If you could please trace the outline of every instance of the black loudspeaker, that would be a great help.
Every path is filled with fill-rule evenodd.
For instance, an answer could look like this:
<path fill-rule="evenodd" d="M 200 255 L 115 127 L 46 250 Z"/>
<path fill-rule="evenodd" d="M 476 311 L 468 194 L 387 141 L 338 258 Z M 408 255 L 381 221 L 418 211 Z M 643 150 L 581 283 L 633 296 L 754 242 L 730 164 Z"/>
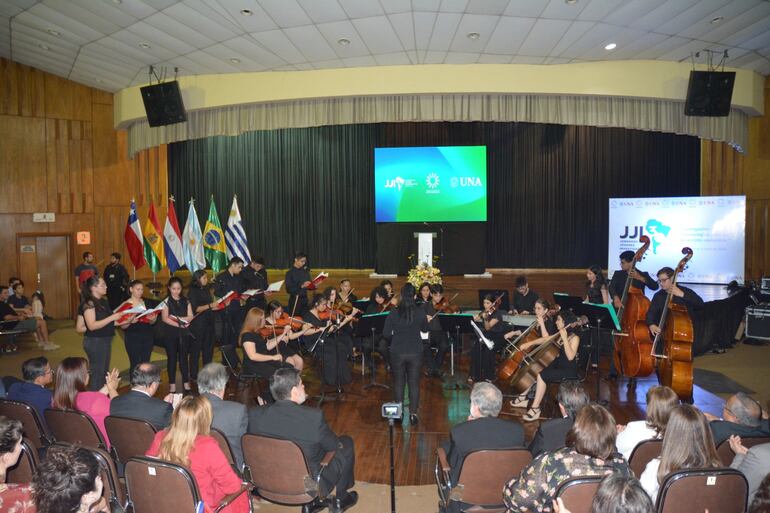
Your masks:
<path fill-rule="evenodd" d="M 187 120 L 186 113 L 180 92 L 178 81 L 172 81 L 141 87 L 141 93 L 145 109 L 150 127 L 155 127 L 173 124 L 183 122 Z"/>
<path fill-rule="evenodd" d="M 729 114 L 735 78 L 735 72 L 697 71 L 691 71 L 690 76 L 685 106 L 685 116 L 704 116 L 709 117 L 728 116 Z"/>

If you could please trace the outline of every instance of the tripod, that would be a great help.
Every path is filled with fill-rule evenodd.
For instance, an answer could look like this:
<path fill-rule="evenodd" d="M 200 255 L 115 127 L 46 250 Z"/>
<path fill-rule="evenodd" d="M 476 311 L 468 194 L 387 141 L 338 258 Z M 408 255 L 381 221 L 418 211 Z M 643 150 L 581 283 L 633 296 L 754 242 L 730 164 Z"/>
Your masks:
<path fill-rule="evenodd" d="M 391 513 L 396 513 L 395 484 L 395 468 L 394 445 L 394 418 L 388 418 L 389 428 L 389 441 L 390 463 L 390 487 L 391 509 Z"/>
<path fill-rule="evenodd" d="M 371 346 L 370 361 L 371 373 L 370 382 L 362 387 L 365 391 L 371 388 L 377 388 L 390 389 L 388 385 L 376 382 L 376 366 L 374 360 L 373 354 L 375 350 L 375 346 L 378 333 L 382 333 L 384 326 L 385 318 L 390 314 L 386 313 L 373 314 L 363 315 L 359 320 L 356 330 L 356 335 L 362 338 L 371 337 Z"/>

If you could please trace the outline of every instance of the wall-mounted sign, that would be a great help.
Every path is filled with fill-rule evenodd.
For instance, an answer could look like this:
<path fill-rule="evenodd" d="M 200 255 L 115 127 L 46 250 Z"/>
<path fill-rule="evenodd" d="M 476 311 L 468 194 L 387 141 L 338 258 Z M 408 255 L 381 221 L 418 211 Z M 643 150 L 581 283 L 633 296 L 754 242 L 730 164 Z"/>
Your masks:
<path fill-rule="evenodd" d="M 35 253 L 36 251 L 36 246 L 34 245 L 21 245 L 20 248 L 20 252 L 23 253 Z"/>
<path fill-rule="evenodd" d="M 84 232 L 77 232 L 76 236 L 77 244 L 80 245 L 88 245 L 91 243 L 91 239 L 90 232 L 86 231 L 82 231 Z"/>
<path fill-rule="evenodd" d="M 45 213 L 33 213 L 33 222 L 38 223 L 51 223 L 55 222 L 55 213 L 51 212 Z"/>

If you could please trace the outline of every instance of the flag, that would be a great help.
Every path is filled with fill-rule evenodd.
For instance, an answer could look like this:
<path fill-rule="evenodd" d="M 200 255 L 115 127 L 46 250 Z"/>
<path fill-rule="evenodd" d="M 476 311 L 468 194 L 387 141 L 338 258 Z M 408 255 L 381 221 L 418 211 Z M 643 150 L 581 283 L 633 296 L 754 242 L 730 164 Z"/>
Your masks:
<path fill-rule="evenodd" d="M 157 273 L 165 266 L 164 249 L 164 243 L 161 235 L 160 226 L 156 216 L 154 204 L 151 202 L 147 220 L 144 231 L 144 256 L 153 273 Z"/>
<path fill-rule="evenodd" d="M 194 201 L 191 199 L 187 218 L 183 233 L 183 251 L 185 264 L 191 273 L 206 267 L 206 263 L 202 241 L 202 232 L 197 217 L 197 213 L 194 207 Z"/>
<path fill-rule="evenodd" d="M 204 230 L 203 246 L 206 259 L 214 272 L 217 273 L 227 267 L 227 262 L 225 240 L 215 205 L 213 195 L 210 204 L 210 209 L 208 218 Z"/>
<path fill-rule="evenodd" d="M 246 235 L 243 228 L 242 221 L 237 202 L 237 196 L 234 196 L 227 224 L 226 233 L 227 258 L 231 258 L 237 256 L 247 263 L 251 261 Z"/>
<path fill-rule="evenodd" d="M 130 259 L 135 269 L 143 267 L 146 263 L 143 253 L 143 239 L 141 227 L 138 219 L 135 201 L 132 199 L 130 206 L 130 212 L 128 218 L 126 227 L 124 231 L 124 237 Z"/>
<path fill-rule="evenodd" d="M 172 274 L 183 265 L 185 265 L 180 231 L 174 205 L 174 197 L 169 197 L 167 217 L 163 232 L 164 238 L 164 246 L 168 269 Z"/>

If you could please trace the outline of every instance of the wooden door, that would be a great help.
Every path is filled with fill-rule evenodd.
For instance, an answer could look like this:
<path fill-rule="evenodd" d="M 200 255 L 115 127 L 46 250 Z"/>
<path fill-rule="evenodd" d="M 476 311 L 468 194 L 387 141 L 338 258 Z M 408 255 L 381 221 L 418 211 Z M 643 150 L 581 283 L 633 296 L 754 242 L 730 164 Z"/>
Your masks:
<path fill-rule="evenodd" d="M 25 282 L 25 294 L 29 298 L 35 290 L 40 290 L 45 295 L 45 313 L 55 319 L 62 319 L 73 318 L 73 306 L 71 294 L 70 235 L 35 235 L 19 235 L 18 240 L 19 277 Z"/>

